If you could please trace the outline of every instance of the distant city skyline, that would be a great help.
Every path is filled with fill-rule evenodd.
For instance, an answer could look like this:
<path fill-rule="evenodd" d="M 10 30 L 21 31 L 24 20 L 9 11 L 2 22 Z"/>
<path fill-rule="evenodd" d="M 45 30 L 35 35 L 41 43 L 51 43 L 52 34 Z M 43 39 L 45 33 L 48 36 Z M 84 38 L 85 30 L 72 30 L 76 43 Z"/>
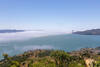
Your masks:
<path fill-rule="evenodd" d="M 54 32 L 72 32 L 72 30 L 79 31 L 77 30 L 82 30 L 93 29 L 100 28 L 100 0 L 0 0 L 0 29 L 17 29 L 34 30 L 42 30 Z"/>

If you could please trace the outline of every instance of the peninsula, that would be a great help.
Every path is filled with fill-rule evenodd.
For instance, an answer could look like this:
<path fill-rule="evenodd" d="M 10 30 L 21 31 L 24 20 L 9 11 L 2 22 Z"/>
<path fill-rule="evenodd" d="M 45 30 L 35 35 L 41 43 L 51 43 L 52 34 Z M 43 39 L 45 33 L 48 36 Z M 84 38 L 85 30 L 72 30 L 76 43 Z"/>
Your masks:
<path fill-rule="evenodd" d="M 93 30 L 89 30 L 81 31 L 74 32 L 71 34 L 75 34 L 86 35 L 100 35 L 100 29 L 91 29 Z"/>

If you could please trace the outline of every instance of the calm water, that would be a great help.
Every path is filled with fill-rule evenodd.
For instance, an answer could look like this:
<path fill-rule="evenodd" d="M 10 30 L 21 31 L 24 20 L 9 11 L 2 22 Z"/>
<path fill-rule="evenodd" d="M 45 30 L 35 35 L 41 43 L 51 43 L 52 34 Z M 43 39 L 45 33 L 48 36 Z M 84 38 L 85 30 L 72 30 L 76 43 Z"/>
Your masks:
<path fill-rule="evenodd" d="M 12 56 L 13 55 L 19 54 L 25 52 L 23 51 L 38 49 L 61 49 L 67 51 L 77 50 L 81 48 L 88 47 L 96 47 L 100 46 L 100 36 L 90 35 L 75 35 L 70 34 L 66 35 L 62 35 L 50 36 L 35 38 L 32 38 L 27 40 L 19 41 L 13 41 L 0 43 L 0 59 L 2 58 L 2 54 L 5 53 L 7 53 Z"/>

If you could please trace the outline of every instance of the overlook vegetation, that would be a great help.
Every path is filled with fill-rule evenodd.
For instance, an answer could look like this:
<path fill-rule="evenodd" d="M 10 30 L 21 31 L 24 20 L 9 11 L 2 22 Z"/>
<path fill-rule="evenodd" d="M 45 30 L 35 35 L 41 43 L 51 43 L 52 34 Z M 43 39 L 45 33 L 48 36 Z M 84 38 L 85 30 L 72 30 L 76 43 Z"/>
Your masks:
<path fill-rule="evenodd" d="M 4 58 L 4 59 L 0 61 L 0 67 L 100 67 L 100 55 L 99 53 L 95 53 L 94 54 L 93 49 L 87 48 L 88 49 L 83 49 L 79 51 L 67 52 L 60 50 L 32 50 L 25 52 L 22 54 L 11 57 L 7 54 L 3 54 Z"/>

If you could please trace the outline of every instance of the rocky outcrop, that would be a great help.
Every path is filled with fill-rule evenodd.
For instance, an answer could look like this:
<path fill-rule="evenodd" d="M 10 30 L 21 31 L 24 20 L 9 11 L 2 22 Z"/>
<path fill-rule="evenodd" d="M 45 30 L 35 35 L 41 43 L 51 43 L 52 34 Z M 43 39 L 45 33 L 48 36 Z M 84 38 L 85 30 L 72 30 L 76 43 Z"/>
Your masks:
<path fill-rule="evenodd" d="M 86 67 L 94 67 L 95 60 L 93 59 L 88 58 L 83 60 L 85 60 Z"/>

